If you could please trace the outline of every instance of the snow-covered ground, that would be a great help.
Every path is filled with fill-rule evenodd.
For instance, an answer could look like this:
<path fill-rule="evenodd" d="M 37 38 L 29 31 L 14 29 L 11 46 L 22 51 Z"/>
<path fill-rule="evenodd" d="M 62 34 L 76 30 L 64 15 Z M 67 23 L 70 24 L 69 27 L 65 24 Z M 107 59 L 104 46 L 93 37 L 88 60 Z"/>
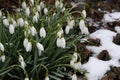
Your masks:
<path fill-rule="evenodd" d="M 106 29 L 101 29 L 94 32 L 95 33 L 90 34 L 90 38 L 95 39 L 100 39 L 100 44 L 102 45 L 98 46 L 86 46 L 86 48 L 90 51 L 94 53 L 95 54 L 91 57 L 90 57 L 88 62 L 82 65 L 82 69 L 84 69 L 89 73 L 86 73 L 87 79 L 90 80 L 100 80 L 107 71 L 110 70 L 110 66 L 118 66 L 116 67 L 120 66 L 119 60 L 120 58 L 120 51 L 119 53 L 120 49 L 120 46 L 115 44 L 114 42 L 113 44 L 113 37 L 116 36 L 117 33 Z M 102 50 L 106 50 L 108 51 L 111 58 L 111 60 L 107 61 L 99 60 L 97 57 Z"/>

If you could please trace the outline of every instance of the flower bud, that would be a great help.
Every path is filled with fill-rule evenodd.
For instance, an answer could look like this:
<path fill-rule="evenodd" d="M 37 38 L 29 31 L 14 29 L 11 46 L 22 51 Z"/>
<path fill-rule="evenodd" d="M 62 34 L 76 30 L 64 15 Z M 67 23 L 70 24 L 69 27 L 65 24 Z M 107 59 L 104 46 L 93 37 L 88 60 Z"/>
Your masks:
<path fill-rule="evenodd" d="M 46 36 L 46 32 L 44 27 L 42 27 L 39 32 L 40 36 L 41 37 L 45 38 Z"/>
<path fill-rule="evenodd" d="M 25 38 L 23 42 L 24 47 L 26 48 L 26 46 L 28 43 L 29 42 L 27 38 Z"/>
<path fill-rule="evenodd" d="M 72 75 L 72 80 L 77 80 L 77 75 L 75 74 Z"/>
<path fill-rule="evenodd" d="M 22 27 L 24 25 L 24 21 L 23 18 L 19 18 L 17 21 L 18 26 Z"/>
<path fill-rule="evenodd" d="M 0 49 L 3 53 L 4 51 L 4 46 L 1 42 L 0 44 Z"/>
<path fill-rule="evenodd" d="M 27 52 L 31 52 L 32 48 L 32 46 L 31 42 L 28 42 L 26 46 L 26 50 Z"/>
<path fill-rule="evenodd" d="M 50 80 L 48 76 L 44 78 L 46 79 L 44 80 Z"/>
<path fill-rule="evenodd" d="M 25 10 L 25 14 L 29 17 L 30 13 L 30 10 L 28 6 Z"/>
<path fill-rule="evenodd" d="M 11 24 L 10 23 L 9 30 L 10 34 L 13 34 L 14 32 L 15 27 Z"/>
<path fill-rule="evenodd" d="M 47 15 L 48 13 L 48 9 L 46 8 L 44 8 L 44 14 Z"/>
<path fill-rule="evenodd" d="M 0 19 L 2 16 L 2 11 L 0 9 Z"/>
<path fill-rule="evenodd" d="M 86 11 L 84 9 L 82 12 L 84 18 L 86 18 Z"/>
<path fill-rule="evenodd" d="M 30 28 L 32 36 L 34 36 L 38 33 L 37 32 L 34 26 L 33 26 Z"/>
<path fill-rule="evenodd" d="M 23 80 L 29 80 L 29 78 L 27 77 Z"/>
<path fill-rule="evenodd" d="M 58 0 L 56 0 L 55 3 L 55 7 L 58 8 L 60 3 Z"/>
<path fill-rule="evenodd" d="M 89 33 L 88 29 L 85 25 L 85 24 L 84 20 L 80 20 L 79 24 L 79 28 L 80 28 L 82 34 L 84 34 L 88 35 Z"/>
<path fill-rule="evenodd" d="M 5 27 L 9 26 L 9 22 L 8 19 L 4 19 L 3 22 L 4 26 L 7 26 Z"/>
<path fill-rule="evenodd" d="M 22 8 L 25 9 L 26 9 L 26 2 L 24 2 L 26 1 L 22 2 Z"/>
<path fill-rule="evenodd" d="M 5 55 L 4 54 L 0 56 L 0 60 L 3 62 L 5 62 Z"/>

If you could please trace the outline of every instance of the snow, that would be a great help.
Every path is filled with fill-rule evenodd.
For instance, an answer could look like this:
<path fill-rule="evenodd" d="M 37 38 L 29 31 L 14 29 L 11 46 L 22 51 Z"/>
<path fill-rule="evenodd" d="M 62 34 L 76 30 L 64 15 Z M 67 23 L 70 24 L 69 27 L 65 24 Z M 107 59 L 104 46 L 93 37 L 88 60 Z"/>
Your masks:
<path fill-rule="evenodd" d="M 115 31 L 118 33 L 120 33 L 120 26 L 115 26 Z"/>
<path fill-rule="evenodd" d="M 114 13 L 110 13 L 104 14 L 103 19 L 103 21 L 107 23 L 107 22 L 111 22 L 120 21 L 120 12 L 112 12 Z"/>
<path fill-rule="evenodd" d="M 90 35 L 89 37 L 93 39 L 100 39 L 100 44 L 102 45 L 98 46 L 86 46 L 86 47 L 88 50 L 93 52 L 95 54 L 91 57 L 90 57 L 88 62 L 82 65 L 82 69 L 86 70 L 88 73 L 86 73 L 87 79 L 90 80 L 100 80 L 107 71 L 110 70 L 110 66 L 118 66 L 116 67 L 120 66 L 119 59 L 120 59 L 120 55 L 119 50 L 120 52 L 120 46 L 113 43 L 112 40 L 113 42 L 113 37 L 116 36 L 117 33 L 109 30 L 103 29 L 99 29 L 101 30 L 98 30 L 91 34 Z M 111 58 L 111 60 L 107 61 L 103 61 L 98 59 L 96 56 L 100 54 L 99 53 L 103 50 L 107 50 Z"/>

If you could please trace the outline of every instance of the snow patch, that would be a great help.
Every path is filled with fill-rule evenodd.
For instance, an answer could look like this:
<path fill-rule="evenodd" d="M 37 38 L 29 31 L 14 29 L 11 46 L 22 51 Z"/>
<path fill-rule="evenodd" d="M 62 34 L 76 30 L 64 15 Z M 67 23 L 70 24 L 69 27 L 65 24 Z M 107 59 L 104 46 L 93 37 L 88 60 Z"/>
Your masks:
<path fill-rule="evenodd" d="M 109 30 L 103 29 L 101 29 L 94 32 L 95 33 L 90 34 L 90 38 L 95 39 L 100 39 L 100 44 L 102 45 L 98 46 L 86 46 L 86 47 L 88 50 L 93 52 L 95 54 L 91 57 L 90 57 L 88 62 L 82 65 L 82 68 L 86 70 L 87 70 L 88 73 L 86 73 L 87 79 L 90 80 L 100 80 L 107 71 L 110 70 L 110 66 L 118 66 L 116 67 L 120 66 L 119 60 L 120 58 L 120 51 L 119 53 L 120 49 L 120 46 L 113 43 L 113 37 L 117 35 L 118 34 L 114 32 Z M 112 59 L 108 61 L 104 61 L 97 59 L 97 57 L 95 56 L 99 55 L 99 53 L 103 50 L 107 50 L 111 58 Z"/>

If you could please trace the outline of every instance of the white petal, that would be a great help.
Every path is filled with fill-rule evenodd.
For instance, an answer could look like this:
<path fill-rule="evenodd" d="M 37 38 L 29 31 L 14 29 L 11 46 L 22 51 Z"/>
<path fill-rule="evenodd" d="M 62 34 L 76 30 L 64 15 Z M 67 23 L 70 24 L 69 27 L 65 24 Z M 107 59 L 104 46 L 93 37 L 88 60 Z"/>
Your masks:
<path fill-rule="evenodd" d="M 29 80 L 29 78 L 27 77 L 23 80 Z"/>
<path fill-rule="evenodd" d="M 48 13 L 48 9 L 46 8 L 44 8 L 44 14 L 47 15 Z"/>
<path fill-rule="evenodd" d="M 13 34 L 14 32 L 15 27 L 11 24 L 10 23 L 9 30 L 10 34 Z"/>
<path fill-rule="evenodd" d="M 24 47 L 26 48 L 26 46 L 28 43 L 29 42 L 27 38 L 25 38 L 23 42 Z"/>
<path fill-rule="evenodd" d="M 2 13 L 0 9 L 0 19 L 2 17 Z"/>
<path fill-rule="evenodd" d="M 37 9 L 39 13 L 41 10 L 41 6 L 39 5 L 37 5 Z"/>
<path fill-rule="evenodd" d="M 8 19 L 4 19 L 3 22 L 4 26 L 7 26 L 5 27 L 9 26 L 9 22 Z"/>
<path fill-rule="evenodd" d="M 58 37 L 56 43 L 57 47 L 60 47 L 61 45 L 61 39 L 59 38 Z"/>
<path fill-rule="evenodd" d="M 62 28 L 58 31 L 57 36 L 60 37 L 61 37 L 63 33 L 63 29 Z"/>
<path fill-rule="evenodd" d="M 24 25 L 24 21 L 23 18 L 19 18 L 17 21 L 18 26 L 22 27 Z"/>
<path fill-rule="evenodd" d="M 82 12 L 84 18 L 86 18 L 86 11 L 84 9 Z"/>
<path fill-rule="evenodd" d="M 30 29 L 33 37 L 34 36 L 38 33 L 37 32 L 34 26 L 33 25 Z"/>
<path fill-rule="evenodd" d="M 65 29 L 65 33 L 68 34 L 70 30 L 70 27 L 67 25 Z"/>
<path fill-rule="evenodd" d="M 85 25 L 85 24 L 84 20 L 80 20 L 79 24 L 79 28 L 80 28 L 82 34 L 84 34 L 88 35 L 89 33 L 88 29 Z"/>
<path fill-rule="evenodd" d="M 46 36 L 46 32 L 44 27 L 42 27 L 39 32 L 40 36 L 41 37 L 45 38 Z"/>
<path fill-rule="evenodd" d="M 6 60 L 5 55 L 1 55 L 3 56 L 0 56 L 0 60 L 3 62 L 5 62 L 5 58 Z"/>
<path fill-rule="evenodd" d="M 30 14 L 30 9 L 27 7 L 25 10 L 25 13 L 28 17 Z"/>
<path fill-rule="evenodd" d="M 77 80 L 77 78 L 76 74 L 73 74 L 72 76 L 72 80 Z"/>
<path fill-rule="evenodd" d="M 36 45 L 38 49 L 38 50 L 43 51 L 44 51 L 44 48 L 42 44 L 40 43 L 36 43 Z"/>
<path fill-rule="evenodd" d="M 66 42 L 64 37 L 62 37 L 61 40 L 61 48 L 65 48 L 66 46 Z"/>
<path fill-rule="evenodd" d="M 4 51 L 4 46 L 1 42 L 0 44 L 0 49 L 3 53 Z"/>
<path fill-rule="evenodd" d="M 55 7 L 58 8 L 60 3 L 58 0 L 56 0 L 55 3 Z"/>
<path fill-rule="evenodd" d="M 50 80 L 48 76 L 44 78 L 46 79 L 44 80 Z"/>
<path fill-rule="evenodd" d="M 26 2 L 22 2 L 22 8 L 25 9 L 26 7 Z"/>
<path fill-rule="evenodd" d="M 26 50 L 27 52 L 31 52 L 32 48 L 32 46 L 31 42 L 28 42 L 26 46 Z"/>

